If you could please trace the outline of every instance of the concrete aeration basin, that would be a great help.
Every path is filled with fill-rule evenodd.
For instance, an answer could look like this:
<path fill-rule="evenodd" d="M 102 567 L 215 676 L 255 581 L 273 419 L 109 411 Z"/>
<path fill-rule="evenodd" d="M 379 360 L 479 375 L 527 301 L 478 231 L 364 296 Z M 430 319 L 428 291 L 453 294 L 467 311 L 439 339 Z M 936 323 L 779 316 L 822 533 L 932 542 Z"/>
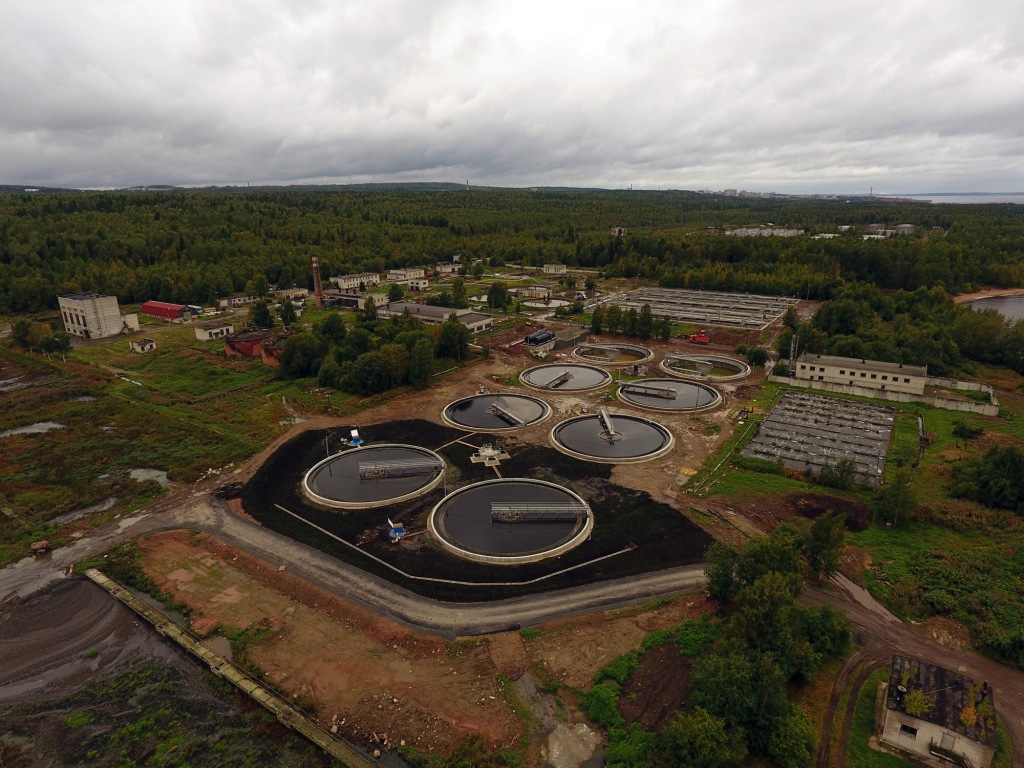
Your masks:
<path fill-rule="evenodd" d="M 593 527 L 593 516 L 587 503 L 579 496 L 566 488 L 544 481 L 528 479 L 495 479 L 469 485 L 448 495 L 437 504 L 428 517 L 427 528 L 443 548 L 460 558 L 496 565 L 515 565 L 535 562 L 563 554 L 587 539 Z"/>
<path fill-rule="evenodd" d="M 611 374 L 604 370 L 595 366 L 569 363 L 541 365 L 524 370 L 519 379 L 528 386 L 547 391 L 567 391 L 578 392 L 596 389 L 611 382 Z"/>
<path fill-rule="evenodd" d="M 668 411 L 699 411 L 714 408 L 722 401 L 722 395 L 709 385 L 675 379 L 662 379 L 643 379 L 621 384 L 618 390 L 618 397 L 628 403 L 645 408 Z"/>
<path fill-rule="evenodd" d="M 692 354 L 688 355 L 670 355 L 660 362 L 661 369 L 667 373 L 681 377 L 719 381 L 728 381 L 743 378 L 750 375 L 752 369 L 746 362 L 723 355 L 705 354 Z"/>
<path fill-rule="evenodd" d="M 510 430 L 532 425 L 542 421 L 550 415 L 550 407 L 543 401 L 538 398 L 524 395 L 504 394 L 482 394 L 460 399 L 446 406 L 441 415 L 445 422 L 456 427 L 473 431 L 495 432 Z"/>
<path fill-rule="evenodd" d="M 645 461 L 663 455 L 671 449 L 674 439 L 671 433 L 661 425 L 641 417 L 618 413 L 612 414 L 603 408 L 597 414 L 575 417 L 562 422 L 551 430 L 551 439 L 556 448 L 572 456 L 585 460 L 608 463 Z"/>
<path fill-rule="evenodd" d="M 650 349 L 639 345 L 629 344 L 595 343 L 581 345 L 575 348 L 573 352 L 574 357 L 588 362 L 606 365 L 629 365 L 646 363 L 653 359 L 655 353 Z"/>
<path fill-rule="evenodd" d="M 442 482 L 446 465 L 443 459 L 433 451 L 416 446 L 399 444 L 382 444 L 352 449 L 330 456 L 314 465 L 303 478 L 303 490 L 306 496 L 317 504 L 338 509 L 353 509 L 379 507 L 404 501 L 426 493 Z"/>

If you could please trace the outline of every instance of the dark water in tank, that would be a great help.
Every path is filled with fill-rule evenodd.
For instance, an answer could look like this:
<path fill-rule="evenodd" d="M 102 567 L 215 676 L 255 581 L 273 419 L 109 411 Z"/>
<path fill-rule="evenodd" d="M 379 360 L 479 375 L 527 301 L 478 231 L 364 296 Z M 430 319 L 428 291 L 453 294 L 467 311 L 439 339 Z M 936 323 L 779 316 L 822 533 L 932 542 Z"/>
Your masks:
<path fill-rule="evenodd" d="M 498 556 L 515 556 L 548 550 L 571 538 L 581 526 L 580 522 L 506 523 L 491 523 L 491 502 L 577 502 L 576 498 L 560 488 L 511 480 L 468 489 L 449 496 L 435 517 L 435 526 L 447 540 L 460 547 L 477 553 Z"/>
<path fill-rule="evenodd" d="M 308 485 L 315 494 L 334 500 L 345 502 L 371 502 L 399 497 L 417 490 L 427 485 L 435 478 L 437 474 L 429 474 L 373 479 L 360 479 L 359 474 L 359 463 L 383 460 L 412 459 L 437 460 L 432 454 L 412 448 L 395 446 L 371 446 L 366 448 L 352 449 L 344 452 L 309 477 Z"/>
<path fill-rule="evenodd" d="M 614 459 L 638 458 L 655 452 L 665 447 L 670 441 L 670 436 L 664 428 L 651 422 L 633 417 L 618 415 L 611 416 L 615 431 L 620 434 L 612 443 L 601 437 L 604 427 L 597 415 L 572 420 L 556 427 L 553 438 L 571 451 L 599 458 Z"/>
<path fill-rule="evenodd" d="M 565 372 L 571 373 L 572 378 L 551 389 L 551 391 L 571 391 L 595 388 L 611 380 L 610 374 L 604 370 L 581 365 L 566 364 L 568 365 L 546 365 L 529 369 L 523 373 L 523 379 L 528 383 L 537 387 L 543 387 L 549 382 Z"/>
<path fill-rule="evenodd" d="M 545 415 L 546 407 L 541 401 L 517 395 L 499 395 L 495 394 L 474 396 L 457 401 L 446 408 L 444 415 L 453 422 L 466 427 L 484 429 L 511 429 L 517 426 L 497 415 L 487 412 L 491 406 L 497 403 L 520 418 L 527 424 L 537 421 Z"/>
<path fill-rule="evenodd" d="M 625 400 L 646 407 L 665 410 L 690 410 L 712 404 L 718 399 L 717 393 L 710 388 L 687 382 L 670 379 L 649 379 L 632 382 L 637 385 L 649 384 L 654 387 L 663 388 L 670 388 L 676 391 L 676 397 L 672 399 L 637 392 L 622 388 L 620 392 L 620 397 Z"/>

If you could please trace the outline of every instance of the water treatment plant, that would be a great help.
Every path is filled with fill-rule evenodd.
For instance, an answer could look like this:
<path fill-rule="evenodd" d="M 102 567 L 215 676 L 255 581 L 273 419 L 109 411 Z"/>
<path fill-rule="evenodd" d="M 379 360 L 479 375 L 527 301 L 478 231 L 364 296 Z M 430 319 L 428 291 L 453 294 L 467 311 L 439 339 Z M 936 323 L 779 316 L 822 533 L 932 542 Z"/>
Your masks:
<path fill-rule="evenodd" d="M 730 381 L 744 378 L 750 375 L 752 371 L 749 365 L 744 361 L 724 355 L 703 353 L 699 354 L 676 354 L 667 356 L 659 363 L 662 371 L 675 376 L 720 382 Z"/>
<path fill-rule="evenodd" d="M 506 394 L 478 394 L 455 401 L 444 408 L 442 415 L 445 422 L 459 428 L 474 431 L 496 432 L 511 430 L 533 425 L 542 421 L 550 415 L 550 406 L 538 398 L 524 395 Z"/>
<path fill-rule="evenodd" d="M 429 531 L 447 551 L 461 558 L 493 565 L 513 565 L 535 562 L 560 555 L 575 547 L 589 536 L 594 524 L 590 508 L 582 498 L 570 490 L 552 483 L 533 479 L 495 479 L 468 485 L 446 496 L 431 511 L 428 521 Z"/>
<path fill-rule="evenodd" d="M 570 363 L 541 365 L 526 369 L 520 375 L 520 380 L 528 386 L 539 390 L 568 392 L 581 392 L 595 390 L 609 383 L 612 378 L 610 373 L 596 366 Z"/>
<path fill-rule="evenodd" d="M 653 350 L 640 345 L 624 343 L 593 343 L 577 346 L 573 352 L 573 356 L 587 362 L 613 366 L 646 364 L 654 358 Z"/>
<path fill-rule="evenodd" d="M 722 396 L 718 391 L 708 385 L 676 379 L 641 379 L 621 384 L 618 389 L 619 399 L 642 408 L 669 411 L 688 411 L 692 412 L 709 410 L 722 403 Z"/>
<path fill-rule="evenodd" d="M 672 447 L 675 438 L 663 425 L 641 417 L 618 413 L 612 414 L 603 407 L 597 414 L 578 416 L 562 422 L 553 428 L 550 436 L 553 444 L 560 450 L 579 459 L 606 463 L 647 461 L 667 453 Z"/>
<path fill-rule="evenodd" d="M 304 476 L 302 486 L 307 498 L 320 505 L 337 509 L 353 509 L 378 507 L 399 503 L 426 493 L 442 482 L 446 464 L 436 452 L 416 446 L 399 444 L 382 444 L 366 447 L 352 448 L 319 461 Z"/>

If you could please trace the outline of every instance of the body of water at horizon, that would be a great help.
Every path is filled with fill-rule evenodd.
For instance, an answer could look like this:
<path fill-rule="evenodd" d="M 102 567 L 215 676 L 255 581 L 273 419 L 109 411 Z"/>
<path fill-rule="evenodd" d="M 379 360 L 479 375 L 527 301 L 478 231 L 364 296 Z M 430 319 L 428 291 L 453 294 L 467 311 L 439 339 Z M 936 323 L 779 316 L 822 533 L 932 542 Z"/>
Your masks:
<path fill-rule="evenodd" d="M 1013 321 L 1024 320 L 1024 294 L 1009 296 L 988 297 L 969 302 L 969 305 L 976 310 L 989 308 L 997 310 L 1005 317 Z"/>

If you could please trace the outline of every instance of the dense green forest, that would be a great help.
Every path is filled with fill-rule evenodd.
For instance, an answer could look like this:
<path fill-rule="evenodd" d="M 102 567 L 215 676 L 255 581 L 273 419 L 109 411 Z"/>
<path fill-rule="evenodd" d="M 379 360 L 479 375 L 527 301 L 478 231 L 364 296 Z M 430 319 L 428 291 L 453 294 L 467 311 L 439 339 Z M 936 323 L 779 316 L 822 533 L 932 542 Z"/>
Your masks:
<path fill-rule="evenodd" d="M 117 295 L 124 304 L 153 299 L 201 304 L 240 290 L 259 273 L 270 283 L 311 285 L 310 256 L 318 255 L 326 275 L 409 265 L 427 265 L 456 253 L 497 263 L 537 265 L 552 261 L 599 269 L 607 276 L 641 277 L 672 286 L 829 298 L 846 283 L 865 282 L 887 289 L 942 288 L 952 294 L 985 285 L 1024 286 L 1024 218 L 1015 205 L 939 205 L 866 199 L 731 198 L 687 192 L 416 189 L 384 188 L 378 190 L 213 192 L 199 191 L 0 194 L 0 313 L 32 312 L 55 307 L 58 293 L 93 291 Z M 770 224 L 806 230 L 802 237 L 731 237 L 721 233 L 727 228 Z M 866 224 L 915 224 L 915 235 L 866 242 L 861 235 Z M 837 233 L 840 225 L 852 227 L 834 239 L 812 239 L 814 233 Z M 610 235 L 613 225 L 628 228 L 626 237 Z"/>

